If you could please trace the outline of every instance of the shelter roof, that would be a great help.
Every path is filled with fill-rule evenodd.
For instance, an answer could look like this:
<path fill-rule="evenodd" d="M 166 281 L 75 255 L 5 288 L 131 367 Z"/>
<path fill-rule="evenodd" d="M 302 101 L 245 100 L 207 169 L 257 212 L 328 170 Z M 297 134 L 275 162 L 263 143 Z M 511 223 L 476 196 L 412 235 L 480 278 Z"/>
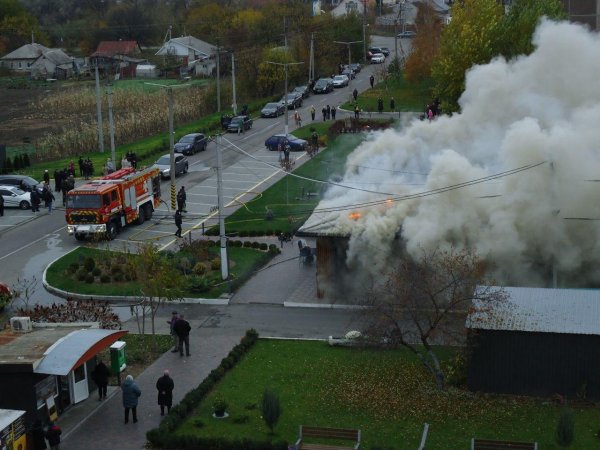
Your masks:
<path fill-rule="evenodd" d="M 590 289 L 562 289 L 507 287 L 504 289 L 509 299 L 505 302 L 499 302 L 494 306 L 488 309 L 483 307 L 479 301 L 474 301 L 473 310 L 467 318 L 466 327 L 473 329 L 574 334 L 600 335 L 600 290 Z"/>
<path fill-rule="evenodd" d="M 195 54 L 199 54 L 205 57 L 209 57 L 217 52 L 217 48 L 215 46 L 192 36 L 183 36 L 185 37 L 172 38 L 162 46 L 156 54 L 157 55 L 166 55 L 187 56 L 190 50 L 194 51 Z"/>

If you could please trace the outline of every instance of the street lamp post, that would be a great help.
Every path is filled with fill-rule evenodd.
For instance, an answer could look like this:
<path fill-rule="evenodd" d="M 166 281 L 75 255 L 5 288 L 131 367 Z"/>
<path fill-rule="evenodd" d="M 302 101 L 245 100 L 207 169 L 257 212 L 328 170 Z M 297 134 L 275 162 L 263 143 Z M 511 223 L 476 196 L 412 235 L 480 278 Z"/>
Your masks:
<path fill-rule="evenodd" d="M 334 41 L 334 43 L 342 44 L 347 45 L 348 51 L 348 65 L 350 68 L 351 60 L 351 44 L 360 43 L 364 41 Z"/>
<path fill-rule="evenodd" d="M 288 90 L 288 66 L 293 65 L 305 64 L 302 62 L 278 63 L 279 62 L 266 61 L 266 63 L 285 67 L 284 68 L 285 74 L 285 85 L 284 89 L 285 89 L 284 95 L 285 117 L 285 121 L 284 130 L 286 138 L 289 133 L 289 123 L 288 104 L 287 100 Z"/>

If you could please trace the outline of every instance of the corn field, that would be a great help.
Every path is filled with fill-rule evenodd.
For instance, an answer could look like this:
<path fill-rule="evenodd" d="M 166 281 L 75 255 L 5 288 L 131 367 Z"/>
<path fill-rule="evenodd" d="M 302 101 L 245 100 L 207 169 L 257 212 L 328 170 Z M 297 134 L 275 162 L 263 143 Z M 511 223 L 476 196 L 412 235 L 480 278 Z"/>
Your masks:
<path fill-rule="evenodd" d="M 67 124 L 59 131 L 48 134 L 35 143 L 43 159 L 52 159 L 78 155 L 98 148 L 96 110 L 96 98 L 94 89 L 79 89 L 68 91 L 58 92 L 50 95 L 34 105 L 41 117 L 50 120 L 63 119 Z M 115 145 L 127 144 L 148 136 L 168 131 L 167 94 L 164 89 L 150 93 L 142 90 L 121 90 L 113 91 L 113 119 L 115 130 Z M 200 87 L 192 87 L 185 89 L 174 89 L 174 118 L 175 126 L 198 119 L 207 113 L 205 88 Z M 109 142 L 108 107 L 106 96 L 103 96 L 102 114 L 105 144 Z"/>

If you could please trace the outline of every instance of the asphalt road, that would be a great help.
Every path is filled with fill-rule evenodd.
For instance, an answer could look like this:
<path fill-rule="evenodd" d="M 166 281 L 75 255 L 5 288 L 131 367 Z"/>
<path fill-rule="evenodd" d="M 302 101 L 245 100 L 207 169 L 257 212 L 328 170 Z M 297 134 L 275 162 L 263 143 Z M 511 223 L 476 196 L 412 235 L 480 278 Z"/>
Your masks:
<path fill-rule="evenodd" d="M 51 215 L 43 210 L 32 220 L 33 212 L 17 210 L 7 210 L 6 216 L 0 219 L 0 280 L 11 286 L 17 285 L 20 280 L 38 280 L 29 297 L 31 303 L 49 304 L 63 300 L 46 293 L 41 284 L 42 274 L 47 265 L 80 245 L 73 237 L 67 234 L 63 210 L 59 205 Z M 265 150 L 264 141 L 273 134 L 284 132 L 284 115 L 276 119 L 255 119 L 252 129 L 240 135 L 230 134 L 223 136 L 219 144 L 222 151 L 223 163 L 224 199 L 229 205 L 224 213 L 230 214 L 243 202 L 248 200 L 257 192 L 261 192 L 285 175 L 278 166 L 278 153 Z M 212 141 L 206 151 L 189 157 L 190 169 L 188 173 L 177 178 L 177 189 L 184 184 L 188 193 L 187 206 L 189 219 L 184 222 L 184 229 L 192 229 L 192 233 L 199 232 L 203 222 L 210 225 L 211 213 L 216 205 L 216 174 L 212 168 L 216 165 L 216 142 Z M 165 204 L 155 212 L 155 218 L 141 226 L 127 227 L 114 241 L 106 243 L 110 248 L 119 249 L 136 246 L 141 242 L 152 240 L 163 248 L 167 248 L 175 243 L 172 213 Z M 332 93 L 324 95 L 310 95 L 299 109 L 305 126 L 310 122 L 310 106 L 314 105 L 317 111 L 317 121 L 322 119 L 320 112 L 324 105 L 339 105 L 350 98 L 353 88 L 361 92 L 369 88 L 369 78 L 372 73 L 377 79 L 382 75 L 383 65 L 366 65 L 348 87 L 336 89 Z M 394 52 L 394 38 L 374 37 L 373 45 L 389 47 Z M 307 159 L 306 154 L 292 153 L 292 157 L 297 158 L 296 167 Z M 168 199 L 170 189 L 168 180 L 162 184 L 163 198 Z M 411 40 L 398 40 L 400 47 L 408 48 Z M 295 126 L 291 113 L 289 119 L 289 130 L 293 133 Z"/>

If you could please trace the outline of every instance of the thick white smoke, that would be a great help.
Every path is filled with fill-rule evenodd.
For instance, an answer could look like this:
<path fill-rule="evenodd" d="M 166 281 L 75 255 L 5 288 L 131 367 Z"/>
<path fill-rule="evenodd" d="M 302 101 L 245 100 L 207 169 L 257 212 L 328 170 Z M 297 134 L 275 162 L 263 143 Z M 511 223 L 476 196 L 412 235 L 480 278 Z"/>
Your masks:
<path fill-rule="evenodd" d="M 516 174 L 472 186 L 420 198 L 353 210 L 361 213 L 360 219 L 351 219 L 347 210 L 318 215 L 319 221 L 331 223 L 333 231 L 351 235 L 348 257 L 350 262 L 375 275 L 393 259 L 392 243 L 400 232 L 410 253 L 416 254 L 419 249 L 450 245 L 474 247 L 497 266 L 497 281 L 527 284 L 544 284 L 553 265 L 563 280 L 585 275 L 586 283 L 600 260 L 600 37 L 573 23 L 542 21 L 534 36 L 535 52 L 510 62 L 500 58 L 486 65 L 473 67 L 467 74 L 465 91 L 460 100 L 462 113 L 428 122 L 416 120 L 401 130 L 389 130 L 374 135 L 355 150 L 348 160 L 342 184 L 395 195 L 415 194 L 458 184 L 529 165 L 543 164 Z M 384 199 L 383 195 L 332 187 L 317 208 L 336 208 Z"/>

